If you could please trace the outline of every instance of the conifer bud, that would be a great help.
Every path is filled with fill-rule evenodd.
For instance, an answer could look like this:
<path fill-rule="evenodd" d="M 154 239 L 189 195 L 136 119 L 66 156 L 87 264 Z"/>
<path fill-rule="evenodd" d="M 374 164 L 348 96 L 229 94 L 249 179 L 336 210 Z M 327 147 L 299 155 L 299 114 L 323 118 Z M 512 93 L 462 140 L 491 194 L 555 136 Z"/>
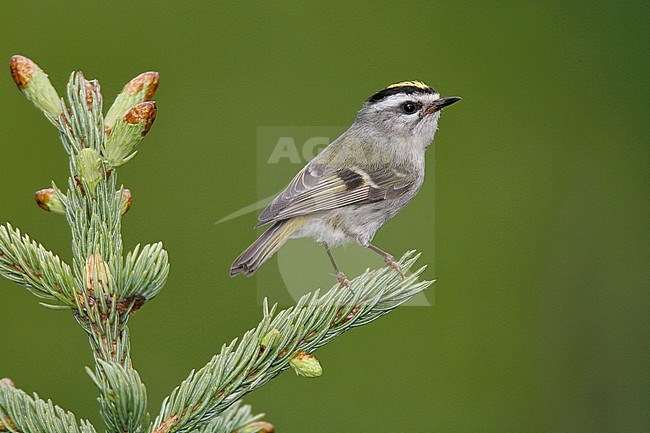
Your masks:
<path fill-rule="evenodd" d="M 106 139 L 103 149 L 103 155 L 110 167 L 115 167 L 123 164 L 132 158 L 136 153 L 135 148 L 137 145 L 148 132 L 156 117 L 156 103 L 152 101 L 149 101 L 140 103 L 130 108 L 118 123 L 113 128 L 110 134 Z"/>
<path fill-rule="evenodd" d="M 310 378 L 317 377 L 321 376 L 323 371 L 321 366 L 317 358 L 313 355 L 300 351 L 290 362 L 291 367 L 295 370 L 296 374 L 305 377 Z"/>
<path fill-rule="evenodd" d="M 114 127 L 119 120 L 123 118 L 124 114 L 134 106 L 142 102 L 149 101 L 152 99 L 158 85 L 159 79 L 158 73 L 154 72 L 146 72 L 139 75 L 126 84 L 122 91 L 118 95 L 114 103 L 109 110 L 105 117 L 104 125 L 107 134 L 111 134 Z"/>
<path fill-rule="evenodd" d="M 10 65 L 11 73 L 14 80 L 18 87 L 33 104 L 42 111 L 51 122 L 56 124 L 57 120 L 64 110 L 63 105 L 59 96 L 50 82 L 46 73 L 35 63 L 30 59 L 21 55 L 16 55 L 11 58 Z"/>
<path fill-rule="evenodd" d="M 53 188 L 48 188 L 40 190 L 35 193 L 35 199 L 38 206 L 47 211 L 55 214 L 64 215 L 65 213 L 65 206 L 56 192 Z"/>
<path fill-rule="evenodd" d="M 102 165 L 101 157 L 97 151 L 91 148 L 83 148 L 76 158 L 76 171 L 81 180 L 91 189 L 91 193 L 104 175 L 105 175 Z"/>
<path fill-rule="evenodd" d="M 65 215 L 65 196 L 63 196 L 63 201 L 53 188 L 47 188 L 37 191 L 35 194 L 35 200 L 39 207 L 49 212 L 60 215 Z M 120 212 L 122 216 L 130 209 L 132 202 L 132 192 L 128 189 L 123 189 L 122 192 L 118 191 L 116 195 L 120 200 Z"/>
<path fill-rule="evenodd" d="M 130 209 L 132 202 L 132 194 L 130 190 L 128 189 L 123 189 L 121 195 L 120 210 L 122 215 L 124 215 Z M 120 192 L 115 193 L 119 196 Z"/>
<path fill-rule="evenodd" d="M 103 259 L 99 253 L 95 253 L 88 256 L 84 270 L 84 281 L 85 287 L 88 293 L 93 296 L 105 295 L 109 293 L 113 284 L 112 277 L 108 264 Z"/>
<path fill-rule="evenodd" d="M 272 339 L 273 339 L 277 342 L 279 337 L 281 336 L 281 332 L 274 328 L 268 332 L 262 339 L 261 345 L 265 348 L 268 346 Z"/>

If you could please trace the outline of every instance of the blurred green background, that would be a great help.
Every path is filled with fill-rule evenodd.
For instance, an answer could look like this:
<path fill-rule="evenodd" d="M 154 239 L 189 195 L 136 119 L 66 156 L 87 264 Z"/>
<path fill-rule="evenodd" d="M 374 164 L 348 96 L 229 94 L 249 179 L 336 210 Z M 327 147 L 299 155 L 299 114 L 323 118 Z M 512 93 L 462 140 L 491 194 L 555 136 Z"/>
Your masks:
<path fill-rule="evenodd" d="M 429 179 L 416 200 L 378 234 L 376 242 L 397 255 L 411 248 L 423 251 L 421 262 L 431 265 L 424 276 L 438 281 L 427 296 L 434 306 L 403 308 L 372 324 L 353 331 L 318 352 L 326 374 L 317 380 L 302 380 L 289 371 L 245 399 L 282 432 L 400 431 L 533 432 L 637 432 L 650 430 L 649 306 L 650 302 L 648 96 L 649 3 L 588 1 L 348 3 L 237 2 L 31 2 L 0 5 L 0 60 L 17 53 L 31 57 L 44 69 L 60 92 L 75 68 L 100 81 L 108 103 L 129 79 L 145 70 L 159 70 L 158 118 L 137 157 L 120 171 L 120 178 L 134 193 L 134 205 L 123 224 L 126 246 L 163 240 L 171 256 L 172 272 L 165 291 L 131 319 L 133 360 L 148 386 L 151 412 L 155 415 L 163 398 L 194 368 L 200 367 L 226 342 L 255 325 L 260 317 L 255 279 L 227 277 L 231 260 L 254 239 L 254 213 L 216 226 L 216 220 L 256 200 L 256 136 L 259 125 L 349 125 L 365 97 L 395 80 L 422 79 L 447 95 L 462 95 L 464 101 L 445 112 L 429 161 Z M 101 426 L 95 390 L 82 367 L 92 362 L 84 335 L 68 313 L 44 310 L 25 290 L 5 280 L 0 281 L 0 374 Z M 68 260 L 70 238 L 64 219 L 41 211 L 33 202 L 33 192 L 67 178 L 67 160 L 53 128 L 17 90 L 7 70 L 0 80 L 0 221 L 10 221 Z M 304 244 L 315 258 L 318 245 Z M 272 264 L 259 272 L 277 273 Z"/>

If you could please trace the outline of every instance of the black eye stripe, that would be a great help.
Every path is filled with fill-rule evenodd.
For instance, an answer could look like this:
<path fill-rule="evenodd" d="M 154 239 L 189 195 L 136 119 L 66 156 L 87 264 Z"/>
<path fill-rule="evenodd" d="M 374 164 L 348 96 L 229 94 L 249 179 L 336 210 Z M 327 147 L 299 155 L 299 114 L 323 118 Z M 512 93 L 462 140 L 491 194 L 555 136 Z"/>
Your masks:
<path fill-rule="evenodd" d="M 399 94 L 433 94 L 437 92 L 434 89 L 430 87 L 424 89 L 419 87 L 411 86 L 401 86 L 397 87 L 393 87 L 384 89 L 376 93 L 368 98 L 367 102 L 371 104 L 378 102 L 384 99 L 389 96 Z"/>

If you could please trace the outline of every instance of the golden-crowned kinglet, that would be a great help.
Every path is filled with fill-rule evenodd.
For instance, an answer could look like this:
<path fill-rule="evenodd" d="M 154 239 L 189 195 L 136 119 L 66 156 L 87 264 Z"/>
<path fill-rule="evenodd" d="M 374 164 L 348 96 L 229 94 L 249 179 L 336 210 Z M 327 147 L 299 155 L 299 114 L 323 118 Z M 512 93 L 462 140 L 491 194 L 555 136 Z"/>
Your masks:
<path fill-rule="evenodd" d="M 323 244 L 335 270 L 339 282 L 343 285 L 347 284 L 346 277 L 338 268 L 329 249 L 353 241 L 382 255 L 386 263 L 401 273 L 400 268 L 391 255 L 371 244 L 376 231 L 388 220 L 397 214 L 417 193 L 423 183 L 425 172 L 425 150 L 434 138 L 442 108 L 459 101 L 460 97 L 443 97 L 431 87 L 419 81 L 407 81 L 390 85 L 367 99 L 350 128 L 328 146 L 302 169 L 289 184 L 268 206 L 260 215 L 258 226 L 270 224 L 269 228 L 233 262 L 230 271 L 231 277 L 240 273 L 251 275 L 290 238 L 311 237 Z"/>

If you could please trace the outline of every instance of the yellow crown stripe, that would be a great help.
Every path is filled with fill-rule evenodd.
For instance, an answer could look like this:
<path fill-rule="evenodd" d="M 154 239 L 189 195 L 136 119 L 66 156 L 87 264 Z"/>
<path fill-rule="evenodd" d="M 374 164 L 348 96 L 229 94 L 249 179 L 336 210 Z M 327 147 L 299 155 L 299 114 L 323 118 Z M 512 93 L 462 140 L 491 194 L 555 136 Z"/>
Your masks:
<path fill-rule="evenodd" d="M 428 89 L 430 86 L 420 81 L 405 81 L 401 82 L 389 85 L 387 88 L 406 87 L 415 87 L 424 90 Z"/>

